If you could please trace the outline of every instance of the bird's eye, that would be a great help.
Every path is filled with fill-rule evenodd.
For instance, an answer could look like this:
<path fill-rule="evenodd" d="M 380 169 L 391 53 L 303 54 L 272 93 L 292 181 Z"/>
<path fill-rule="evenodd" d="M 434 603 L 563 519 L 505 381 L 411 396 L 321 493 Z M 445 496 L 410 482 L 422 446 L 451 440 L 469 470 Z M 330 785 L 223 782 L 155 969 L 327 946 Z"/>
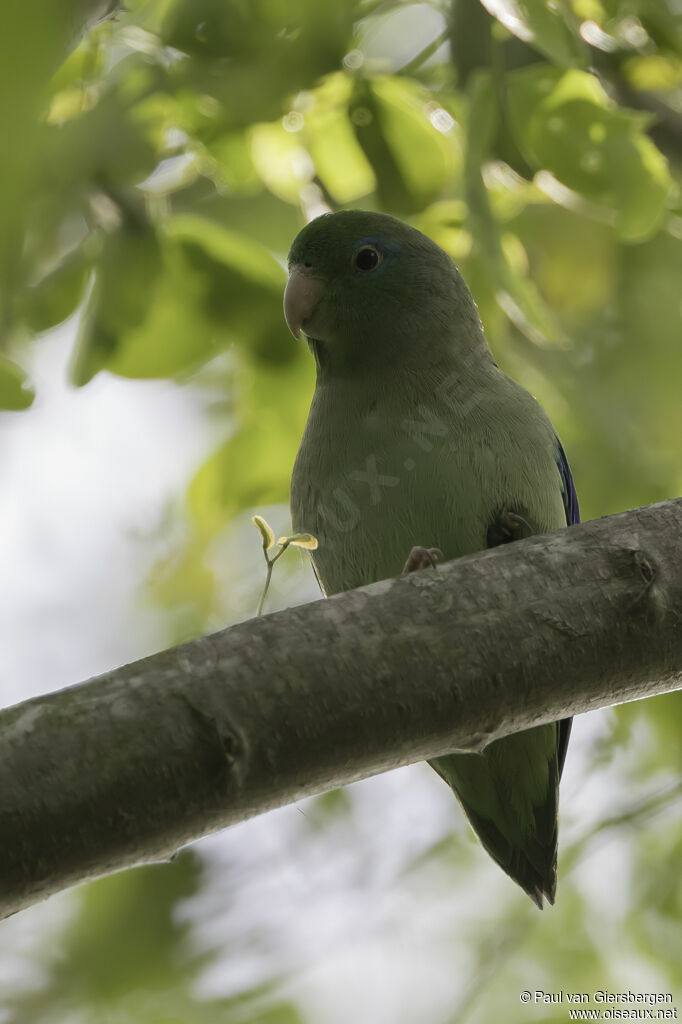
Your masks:
<path fill-rule="evenodd" d="M 353 254 L 352 261 L 352 266 L 362 271 L 370 271 L 376 268 L 382 260 L 382 254 L 374 245 L 363 245 Z"/>

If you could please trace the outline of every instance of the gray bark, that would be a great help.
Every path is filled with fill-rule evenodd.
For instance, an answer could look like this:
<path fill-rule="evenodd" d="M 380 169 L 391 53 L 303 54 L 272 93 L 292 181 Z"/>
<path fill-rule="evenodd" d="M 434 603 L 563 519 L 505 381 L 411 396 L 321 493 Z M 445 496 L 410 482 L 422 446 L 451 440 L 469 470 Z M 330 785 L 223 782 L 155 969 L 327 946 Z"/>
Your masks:
<path fill-rule="evenodd" d="M 0 914 L 8 915 L 64 887 L 141 862 L 168 858 L 186 842 L 274 807 L 402 765 L 457 750 L 477 750 L 498 737 L 572 714 L 676 689 L 682 685 L 682 498 L 497 548 L 432 569 L 257 619 L 160 653 L 77 686 L 9 708 L 0 714 Z"/>

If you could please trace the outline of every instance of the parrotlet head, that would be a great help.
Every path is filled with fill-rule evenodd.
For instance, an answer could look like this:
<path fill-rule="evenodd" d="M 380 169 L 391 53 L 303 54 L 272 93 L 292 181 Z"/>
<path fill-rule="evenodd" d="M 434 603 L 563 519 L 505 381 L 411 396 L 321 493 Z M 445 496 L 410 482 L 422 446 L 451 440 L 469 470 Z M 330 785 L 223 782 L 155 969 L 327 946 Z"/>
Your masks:
<path fill-rule="evenodd" d="M 469 354 L 473 345 L 486 347 L 475 303 L 465 283 L 448 255 L 427 236 L 389 215 L 356 210 L 322 215 L 306 226 L 294 240 L 289 255 L 289 278 L 284 297 L 284 317 L 295 338 L 303 331 L 319 364 L 360 371 L 388 362 L 417 364 L 425 359 L 432 360 L 439 351 L 455 355 L 458 347 Z"/>

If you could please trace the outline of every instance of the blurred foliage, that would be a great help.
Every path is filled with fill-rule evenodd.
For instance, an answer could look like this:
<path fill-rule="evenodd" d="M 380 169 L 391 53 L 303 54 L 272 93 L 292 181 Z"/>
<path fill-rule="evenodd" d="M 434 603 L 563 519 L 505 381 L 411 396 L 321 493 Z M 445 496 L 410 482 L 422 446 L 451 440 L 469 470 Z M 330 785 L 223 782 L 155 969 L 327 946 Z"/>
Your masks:
<path fill-rule="evenodd" d="M 39 990 L 3 1007 L 10 1017 L 25 1024 L 72 1020 L 72 1013 L 85 1013 L 83 1019 L 128 1022 L 136 1024 L 217 1024 L 246 1019 L 257 1024 L 301 1024 L 302 1019 L 293 1004 L 272 995 L 270 985 L 264 985 L 231 999 L 201 1000 L 192 995 L 191 983 L 209 958 L 193 951 L 187 942 L 190 924 L 176 921 L 176 904 L 196 892 L 201 880 L 201 865 L 192 853 L 182 853 L 172 864 L 144 867 L 133 872 L 114 875 L 79 890 L 78 913 L 62 933 L 60 949 L 48 959 L 46 984 Z"/>
<path fill-rule="evenodd" d="M 0 408 L 17 413 L 31 406 L 35 391 L 23 367 L 42 333 L 77 315 L 71 380 L 80 387 L 103 371 L 131 378 L 168 378 L 222 389 L 224 437 L 190 484 L 186 505 L 188 537 L 153 573 L 152 592 L 164 606 L 184 608 L 173 638 L 201 631 L 223 614 L 211 556 L 213 542 L 244 512 L 287 501 L 290 472 L 313 388 L 312 360 L 288 336 L 280 314 L 285 258 L 292 236 L 312 215 L 344 205 L 384 210 L 409 219 L 448 251 L 469 281 L 498 361 L 542 400 L 565 441 L 586 519 L 682 492 L 682 346 L 680 284 L 682 277 L 682 23 L 675 0 L 454 0 L 434 4 L 375 0 L 130 0 L 122 10 L 114 3 L 24 4 L 9 0 L 0 68 L 0 131 L 13 152 L 0 169 Z M 84 889 L 39 993 L 16 998 L 5 1019 L 18 1022 L 67 1019 L 296 1022 L 300 1011 L 264 988 L 233 1001 L 201 1004 L 189 994 L 202 959 L 189 960 L 173 906 L 198 885 L 196 862 L 185 856 L 174 865 L 115 876 Z M 593 926 L 585 893 L 562 881 L 561 905 L 542 927 L 514 902 L 470 932 L 473 989 L 457 1011 L 456 1020 L 514 1019 L 509 996 L 543 977 L 546 989 L 606 987 L 615 972 Z M 680 828 L 632 832 L 636 883 L 623 906 L 626 958 L 655 958 L 662 985 L 679 983 L 679 964 L 667 939 L 679 925 Z M 680 769 L 681 704 L 675 696 L 620 707 L 593 764 L 607 764 L 643 729 L 631 767 L 633 791 Z M 464 858 L 461 835 L 431 851 L 442 867 Z M 322 830 L 347 807 L 328 796 Z"/>

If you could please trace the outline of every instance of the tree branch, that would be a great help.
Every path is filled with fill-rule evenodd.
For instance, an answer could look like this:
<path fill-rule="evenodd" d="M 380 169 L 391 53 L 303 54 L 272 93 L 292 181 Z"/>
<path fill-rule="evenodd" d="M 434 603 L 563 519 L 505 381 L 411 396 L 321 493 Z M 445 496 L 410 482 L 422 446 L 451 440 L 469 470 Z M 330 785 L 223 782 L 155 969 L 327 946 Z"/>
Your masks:
<path fill-rule="evenodd" d="M 456 750 L 475 750 L 501 736 L 575 713 L 675 689 L 682 685 L 682 498 L 497 548 L 418 573 L 261 618 L 163 652 L 80 685 L 12 707 L 0 714 L 0 913 L 8 915 L 64 887 L 141 862 L 170 857 L 179 845 L 277 806 L 405 764 Z"/>

